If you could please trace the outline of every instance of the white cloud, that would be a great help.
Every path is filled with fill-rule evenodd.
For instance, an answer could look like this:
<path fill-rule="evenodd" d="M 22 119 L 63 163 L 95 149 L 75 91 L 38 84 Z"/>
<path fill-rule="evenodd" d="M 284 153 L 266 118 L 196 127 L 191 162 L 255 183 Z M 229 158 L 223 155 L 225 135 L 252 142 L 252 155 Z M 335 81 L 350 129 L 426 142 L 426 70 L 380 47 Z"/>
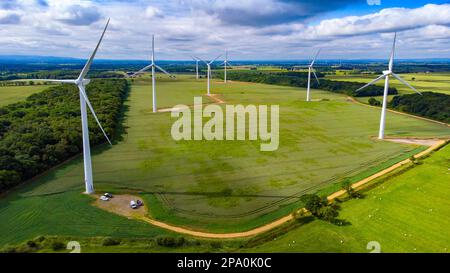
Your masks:
<path fill-rule="evenodd" d="M 163 13 L 162 12 L 159 8 L 151 6 L 148 6 L 145 11 L 145 14 L 147 18 L 159 18 L 163 17 Z"/>
<path fill-rule="evenodd" d="M 273 25 L 230 24 L 221 19 L 214 10 L 225 10 L 230 6 L 229 1 L 167 1 L 153 2 L 150 7 L 147 1 L 141 0 L 133 2 L 117 1 L 61 0 L 48 0 L 46 7 L 34 0 L 18 0 L 14 9 L 0 9 L 0 25 L 2 19 L 13 14 L 17 15 L 21 20 L 0 26 L 0 54 L 54 55 L 59 56 L 84 57 L 88 56 L 99 36 L 107 17 L 111 17 L 111 24 L 99 53 L 100 58 L 140 59 L 148 58 L 150 49 L 150 35 L 155 33 L 157 55 L 158 59 L 189 59 L 189 54 L 198 54 L 207 59 L 223 52 L 226 47 L 230 50 L 230 59 L 292 59 L 309 58 L 318 46 L 323 48 L 323 58 L 387 58 L 386 49 L 391 42 L 393 31 L 399 31 L 399 56 L 404 58 L 413 57 L 450 57 L 448 46 L 450 39 L 450 4 L 438 5 L 427 5 L 415 9 L 393 8 L 366 15 L 345 17 L 323 20 L 312 25 L 306 21 L 285 22 Z M 253 8 L 252 0 L 236 2 L 236 9 L 250 12 L 254 9 L 257 16 L 269 14 L 285 7 L 286 3 L 277 3 L 277 0 L 265 0 L 274 10 Z M 207 3 L 215 4 L 202 8 L 192 8 Z"/>
<path fill-rule="evenodd" d="M 317 36 L 326 36 L 330 37 L 339 36 L 352 36 L 360 34 L 383 32 L 389 32 L 405 30 L 417 28 L 429 25 L 450 25 L 450 5 L 440 5 L 428 4 L 423 7 L 414 9 L 397 8 L 385 9 L 377 13 L 361 16 L 351 16 L 335 19 L 325 20 L 316 26 L 311 27 L 307 30 Z"/>
<path fill-rule="evenodd" d="M 21 18 L 17 13 L 5 10 L 0 10 L 0 25 L 17 24 L 20 22 Z"/>

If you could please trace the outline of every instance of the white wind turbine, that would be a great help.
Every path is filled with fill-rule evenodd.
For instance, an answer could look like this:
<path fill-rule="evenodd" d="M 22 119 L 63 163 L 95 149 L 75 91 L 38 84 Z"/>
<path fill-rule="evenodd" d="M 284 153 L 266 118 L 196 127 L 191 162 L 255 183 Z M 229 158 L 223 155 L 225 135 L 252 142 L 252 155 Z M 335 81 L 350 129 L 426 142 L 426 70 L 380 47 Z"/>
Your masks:
<path fill-rule="evenodd" d="M 199 77 L 199 67 L 198 65 L 200 60 L 196 58 L 193 56 L 190 57 L 196 62 L 196 78 L 198 81 Z"/>
<path fill-rule="evenodd" d="M 211 64 L 215 61 L 220 57 L 223 55 L 220 55 L 216 57 L 216 58 L 209 62 L 207 62 L 197 57 L 196 58 L 204 62 L 207 66 L 207 94 L 210 95 L 210 81 L 212 77 L 211 70 Z"/>
<path fill-rule="evenodd" d="M 224 67 L 224 83 L 227 83 L 227 67 L 229 66 L 228 57 L 228 50 L 226 50 L 225 55 L 225 59 L 223 63 L 222 64 Z"/>
<path fill-rule="evenodd" d="M 157 112 L 156 93 L 156 83 L 155 68 L 168 75 L 172 77 L 172 75 L 165 70 L 159 66 L 155 64 L 155 60 L 154 39 L 154 35 L 152 35 L 152 47 L 151 64 L 145 67 L 132 75 L 132 77 L 133 77 L 146 71 L 151 68 L 152 74 L 152 96 L 153 106 L 152 104 L 153 110 L 152 108 L 153 113 Z"/>
<path fill-rule="evenodd" d="M 307 96 L 306 101 L 308 102 L 310 101 L 310 97 L 311 73 L 313 73 L 315 78 L 319 85 L 320 83 L 313 67 L 314 63 L 315 63 L 316 59 L 319 54 L 321 50 L 319 49 L 312 61 L 310 65 L 308 67 L 308 75 L 307 92 Z"/>
<path fill-rule="evenodd" d="M 98 43 L 90 58 L 85 65 L 80 74 L 78 78 L 74 80 L 57 80 L 43 79 L 43 81 L 65 83 L 74 84 L 79 88 L 80 105 L 82 128 L 83 149 L 84 163 L 85 184 L 86 188 L 86 193 L 89 194 L 95 193 L 94 192 L 92 169 L 91 156 L 90 150 L 89 135 L 87 113 L 86 105 L 88 106 L 97 123 L 108 142 L 111 146 L 112 144 L 100 123 L 94 110 L 89 100 L 85 90 L 86 85 L 91 81 L 85 77 L 89 71 L 94 58 L 101 43 L 110 21 L 109 18 Z"/>
<path fill-rule="evenodd" d="M 396 32 L 394 35 L 394 40 L 390 57 L 389 63 L 388 70 L 383 71 L 383 75 L 380 76 L 357 90 L 355 91 L 357 92 L 379 81 L 384 78 L 385 80 L 383 99 L 381 115 L 379 133 L 378 137 L 380 140 L 384 139 L 385 122 L 386 116 L 387 100 L 389 88 L 389 77 L 392 76 L 419 94 L 421 93 L 404 80 L 398 75 L 393 72 L 394 55 L 395 51 L 396 39 Z"/>

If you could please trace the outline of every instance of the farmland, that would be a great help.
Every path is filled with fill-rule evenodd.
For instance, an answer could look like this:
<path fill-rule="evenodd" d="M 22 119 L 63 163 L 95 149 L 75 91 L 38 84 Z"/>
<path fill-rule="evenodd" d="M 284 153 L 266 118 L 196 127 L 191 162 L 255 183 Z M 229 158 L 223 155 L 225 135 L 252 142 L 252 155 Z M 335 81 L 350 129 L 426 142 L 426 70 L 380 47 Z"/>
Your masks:
<path fill-rule="evenodd" d="M 450 81 L 450 73 L 409 73 L 405 74 L 400 75 L 403 79 L 407 81 L 413 86 L 420 91 L 428 91 L 446 94 L 450 96 L 450 91 L 449 87 Z M 342 81 L 360 82 L 362 86 L 367 83 L 376 78 L 376 75 L 360 74 L 362 75 L 328 75 L 326 78 L 331 80 Z M 400 94 L 406 94 L 415 93 L 413 91 L 395 79 L 390 82 L 390 87 L 396 87 Z M 379 81 L 376 85 L 380 86 L 384 86 L 384 81 Z M 367 102 L 368 98 L 357 98 L 362 101 Z M 375 97 L 380 101 L 383 97 Z M 394 96 L 389 96 L 389 101 L 392 97 Z"/>
<path fill-rule="evenodd" d="M 259 252 L 370 252 L 365 248 L 370 241 L 376 241 L 380 244 L 382 252 L 404 252 L 408 253 L 441 252 L 448 253 L 450 249 L 450 230 L 446 227 L 450 226 L 450 203 L 448 197 L 450 190 L 448 184 L 450 173 L 448 169 L 448 159 L 450 155 L 450 146 L 446 147 L 424 160 L 423 164 L 405 172 L 397 175 L 375 188 L 366 192 L 363 199 L 351 200 L 342 204 L 341 217 L 351 224 L 344 226 L 337 226 L 321 221 L 314 221 L 298 228 L 272 241 L 248 250 Z"/>
<path fill-rule="evenodd" d="M 3 106 L 20 101 L 25 99 L 32 94 L 35 93 L 42 91 L 48 88 L 48 86 L 42 85 L 37 85 L 33 86 L 0 86 L 0 106 Z"/>
<path fill-rule="evenodd" d="M 290 213 L 293 209 L 301 206 L 297 198 L 307 192 L 329 193 L 339 188 L 339 182 L 348 177 L 355 179 L 370 175 L 384 162 L 396 162 L 424 149 L 416 146 L 377 141 L 372 138 L 377 133 L 379 112 L 375 109 L 352 103 L 341 95 L 313 89 L 312 98 L 324 100 L 305 103 L 305 90 L 296 88 L 234 82 L 227 85 L 214 81 L 213 93 L 218 93 L 228 104 L 280 104 L 280 149 L 272 153 L 260 152 L 258 141 L 187 141 L 175 142 L 170 135 L 171 125 L 174 121 L 168 113 L 151 114 L 151 89 L 148 78 L 134 80 L 129 98 L 125 103 L 124 133 L 117 137 L 117 143 L 112 147 L 100 146 L 93 150 L 94 183 L 98 192 L 109 191 L 116 193 L 130 192 L 140 194 L 150 208 L 150 216 L 166 222 L 195 229 L 216 232 L 242 231 L 255 227 Z M 16 243 L 41 234 L 75 236 L 100 236 L 139 237 L 163 234 L 167 232 L 139 222 L 129 221 L 91 206 L 89 197 L 80 195 L 84 188 L 82 160 L 78 157 L 27 184 L 0 200 L 0 230 L 2 234 L 0 245 Z M 181 76 L 174 80 L 158 76 L 158 106 L 162 108 L 181 103 L 189 105 L 193 104 L 193 96 L 203 95 L 206 85 L 204 81 L 197 81 L 187 76 Z M 429 137 L 434 136 L 449 137 L 450 131 L 448 127 L 388 112 L 387 135 Z M 208 98 L 204 97 L 204 103 L 208 102 Z"/>

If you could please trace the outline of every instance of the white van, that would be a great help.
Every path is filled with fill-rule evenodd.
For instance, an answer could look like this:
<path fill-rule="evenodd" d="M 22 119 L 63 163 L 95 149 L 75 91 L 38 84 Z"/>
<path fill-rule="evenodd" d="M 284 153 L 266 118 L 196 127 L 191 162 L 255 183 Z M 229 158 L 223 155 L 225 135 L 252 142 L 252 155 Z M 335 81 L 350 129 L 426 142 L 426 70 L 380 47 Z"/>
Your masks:
<path fill-rule="evenodd" d="M 131 201 L 130 202 L 130 206 L 132 209 L 136 209 L 138 207 L 135 201 L 133 200 Z"/>

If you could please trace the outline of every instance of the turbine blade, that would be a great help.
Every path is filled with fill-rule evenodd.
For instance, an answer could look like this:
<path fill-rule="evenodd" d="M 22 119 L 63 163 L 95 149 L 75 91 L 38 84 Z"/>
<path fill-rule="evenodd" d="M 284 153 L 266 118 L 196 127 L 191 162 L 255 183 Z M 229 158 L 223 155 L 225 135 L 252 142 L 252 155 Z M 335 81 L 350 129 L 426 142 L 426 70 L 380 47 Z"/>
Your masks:
<path fill-rule="evenodd" d="M 171 74 L 159 66 L 157 65 L 155 65 L 156 68 L 162 72 L 170 76 L 173 76 Z"/>
<path fill-rule="evenodd" d="M 367 84 L 360 88 L 355 91 L 356 92 L 357 92 L 375 83 L 384 78 L 385 78 L 385 75 L 382 75 L 377 78 L 373 80 Z"/>
<path fill-rule="evenodd" d="M 315 72 L 315 70 L 312 70 L 314 76 L 318 84 L 319 86 L 320 84 L 319 80 Z"/>
<path fill-rule="evenodd" d="M 107 23 L 101 36 L 98 43 L 93 52 L 91 56 L 85 65 L 83 69 L 80 74 L 78 79 L 84 79 L 89 71 L 94 58 L 101 43 L 107 29 L 110 21 L 110 19 L 108 19 Z"/>
<path fill-rule="evenodd" d="M 207 65 L 208 65 L 208 62 L 207 62 L 202 59 L 195 56 L 194 57 L 198 60 L 199 60 L 203 62 Z"/>
<path fill-rule="evenodd" d="M 317 52 L 310 65 L 312 67 L 314 64 L 321 50 L 320 48 Z"/>
<path fill-rule="evenodd" d="M 393 72 L 393 66 L 395 50 L 396 40 L 397 33 L 395 32 L 394 36 L 394 40 L 393 44 L 390 58 L 389 63 L 389 71 Z"/>
<path fill-rule="evenodd" d="M 211 64 L 223 55 L 220 55 L 218 56 L 208 63 Z"/>
<path fill-rule="evenodd" d="M 112 144 L 110 140 L 107 135 L 98 119 L 94 110 L 88 98 L 86 93 L 85 92 L 84 88 L 82 85 L 78 85 L 79 89 L 87 104 L 97 123 L 105 137 L 111 146 L 112 146 Z"/>
<path fill-rule="evenodd" d="M 29 81 L 42 81 L 49 82 L 66 83 L 70 83 L 74 84 L 77 82 L 74 80 L 65 80 L 49 79 L 26 79 Z"/>
<path fill-rule="evenodd" d="M 420 92 L 404 80 L 398 75 L 393 73 L 392 72 L 392 76 L 393 76 L 398 80 L 410 88 L 417 93 L 421 95 L 423 94 Z"/>
<path fill-rule="evenodd" d="M 131 77 L 133 77 L 146 71 L 152 67 L 154 65 L 150 64 L 152 65 L 149 65 L 145 67 L 131 75 Z"/>
<path fill-rule="evenodd" d="M 154 35 L 152 35 L 152 54 L 151 59 L 153 65 L 154 63 L 155 56 L 154 43 Z"/>

